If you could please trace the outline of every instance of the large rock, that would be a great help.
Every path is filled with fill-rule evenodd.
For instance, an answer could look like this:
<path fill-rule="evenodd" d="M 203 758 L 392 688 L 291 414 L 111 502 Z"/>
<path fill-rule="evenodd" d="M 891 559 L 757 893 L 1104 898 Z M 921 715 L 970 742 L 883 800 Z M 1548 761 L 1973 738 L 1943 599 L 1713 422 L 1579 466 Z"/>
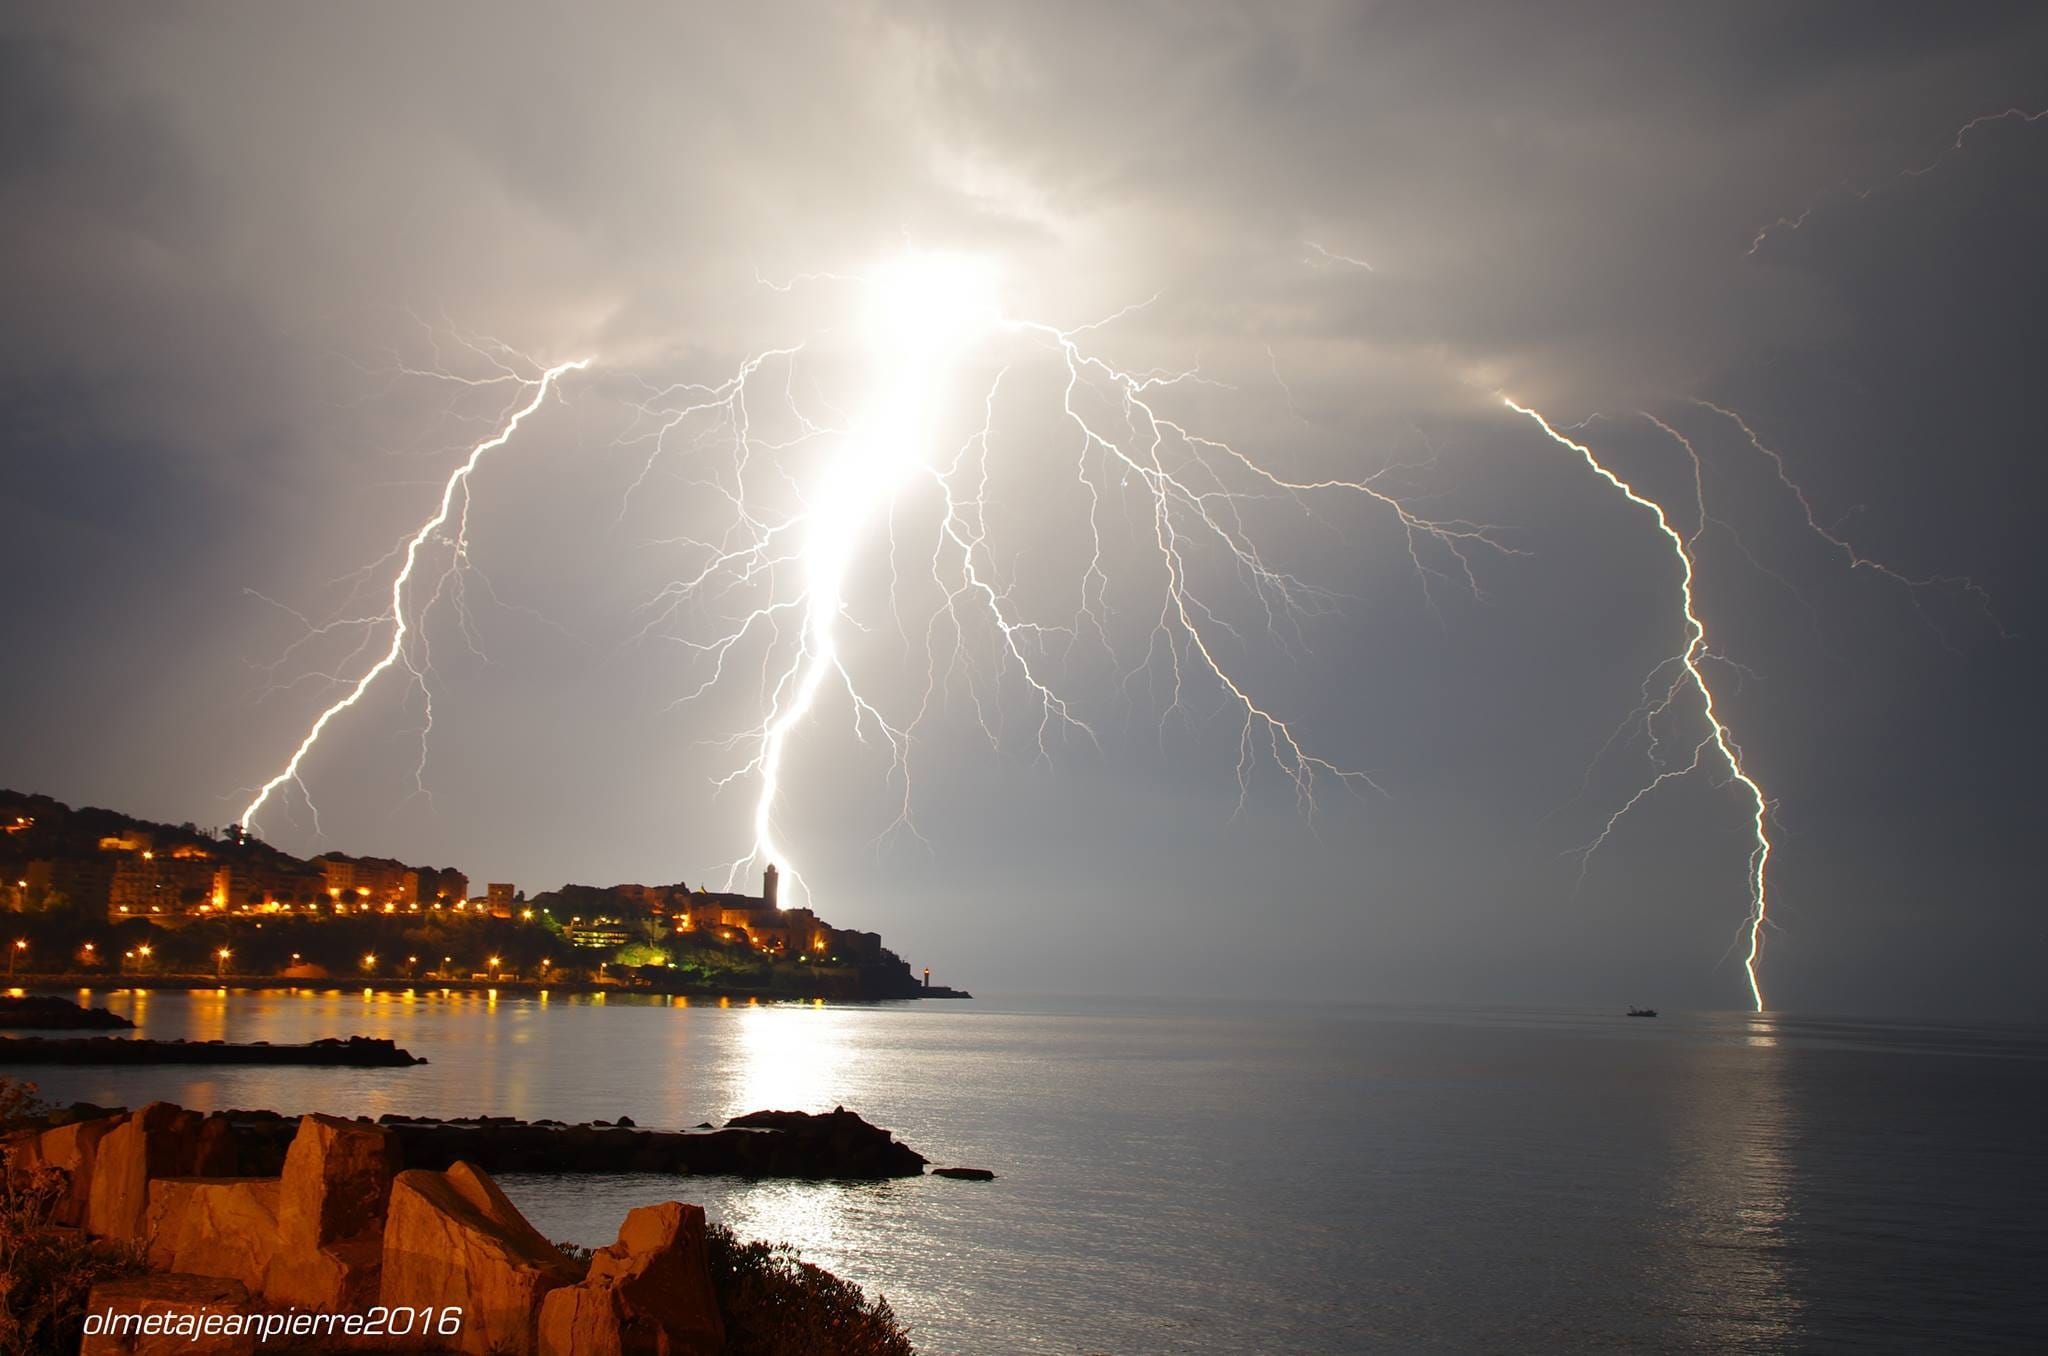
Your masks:
<path fill-rule="evenodd" d="M 382 1290 L 379 1302 L 388 1307 L 460 1308 L 463 1316 L 461 1333 L 451 1340 L 460 1352 L 530 1356 L 537 1351 L 536 1330 L 540 1307 L 550 1291 L 579 1281 L 581 1271 L 526 1221 L 488 1176 L 460 1161 L 443 1173 L 418 1168 L 399 1173 L 392 1188 L 382 1243 Z"/>
<path fill-rule="evenodd" d="M 133 1113 L 99 1140 L 91 1173 L 85 1223 L 90 1233 L 120 1241 L 143 1241 L 149 1200 L 148 1183 L 158 1178 L 231 1175 L 235 1170 L 234 1132 L 223 1117 L 202 1115 L 161 1101 Z"/>
<path fill-rule="evenodd" d="M 90 1293 L 86 1313 L 86 1330 L 79 1356 L 246 1356 L 259 1350 L 258 1336 L 238 1331 L 250 1319 L 251 1301 L 247 1290 L 235 1280 L 179 1274 L 153 1274 L 94 1286 Z"/>
<path fill-rule="evenodd" d="M 377 1301 L 382 1251 L 381 1232 L 400 1158 L 396 1137 L 383 1127 L 321 1115 L 303 1116 L 286 1156 L 279 1184 L 275 1255 L 261 1288 L 271 1303 L 334 1312 L 358 1311 Z"/>
<path fill-rule="evenodd" d="M 147 1228 L 147 1260 L 152 1270 L 234 1279 L 253 1292 L 264 1291 L 278 1248 L 279 1181 L 272 1179 L 242 1179 L 166 1178 L 150 1183 Z"/>
<path fill-rule="evenodd" d="M 542 1356 L 577 1356 L 581 1353 L 608 1352 L 631 1356 L 716 1356 L 724 1351 L 724 1330 L 710 1276 L 705 1240 L 705 1214 L 700 1206 L 672 1202 L 633 1209 L 627 1216 L 616 1243 L 593 1253 L 587 1278 L 582 1283 L 553 1290 L 542 1301 L 538 1347 Z"/>
<path fill-rule="evenodd" d="M 57 1203 L 53 1223 L 69 1227 L 83 1227 L 86 1223 L 91 1184 L 99 1143 L 124 1120 L 124 1115 L 118 1114 L 77 1121 L 16 1137 L 10 1144 L 10 1167 L 18 1171 L 32 1171 L 43 1166 L 64 1171 L 69 1183 L 64 1197 Z"/>

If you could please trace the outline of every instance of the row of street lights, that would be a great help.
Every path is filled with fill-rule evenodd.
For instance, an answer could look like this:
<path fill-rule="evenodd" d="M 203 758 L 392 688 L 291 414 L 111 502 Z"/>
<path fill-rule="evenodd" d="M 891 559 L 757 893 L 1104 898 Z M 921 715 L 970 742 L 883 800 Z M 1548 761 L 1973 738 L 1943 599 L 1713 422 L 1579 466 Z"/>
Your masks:
<path fill-rule="evenodd" d="M 8 950 L 8 977 L 15 978 L 19 960 L 30 948 L 26 938 L 17 938 Z M 153 954 L 153 948 L 147 943 L 124 952 L 122 970 L 126 970 L 127 962 L 139 960 L 146 962 Z M 225 977 L 227 964 L 234 954 L 232 947 L 222 946 L 215 950 L 216 977 Z M 379 958 L 373 950 L 362 955 L 362 968 L 366 974 L 374 974 Z M 503 963 L 501 956 L 493 955 L 487 961 L 490 978 L 496 979 Z M 80 949 L 89 963 L 96 958 L 96 943 L 86 941 Z M 416 954 L 406 957 L 407 977 L 411 977 L 420 959 Z M 551 960 L 543 959 L 538 965 L 543 978 L 552 965 Z M 442 973 L 444 977 L 448 966 L 453 963 L 453 956 L 443 956 Z M 290 958 L 295 967 L 302 962 L 302 953 L 294 952 Z"/>

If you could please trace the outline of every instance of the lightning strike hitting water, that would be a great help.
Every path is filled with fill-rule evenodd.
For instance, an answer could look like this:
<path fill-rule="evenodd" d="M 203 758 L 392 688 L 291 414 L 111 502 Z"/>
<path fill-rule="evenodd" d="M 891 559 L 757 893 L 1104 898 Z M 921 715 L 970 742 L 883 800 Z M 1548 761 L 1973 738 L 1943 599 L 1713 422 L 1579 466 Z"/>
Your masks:
<path fill-rule="evenodd" d="M 455 519 L 457 526 L 449 541 L 453 555 L 450 572 L 460 568 L 466 537 L 468 481 L 485 455 L 509 442 L 525 419 L 538 409 L 565 374 L 585 368 L 591 360 L 581 359 L 546 368 L 537 378 L 522 383 L 532 386 L 530 398 L 511 413 L 496 433 L 473 446 L 464 461 L 448 476 L 436 510 L 395 553 L 403 560 L 391 583 L 389 611 L 381 617 L 362 620 L 391 623 L 391 636 L 386 651 L 353 682 L 345 693 L 319 714 L 282 769 L 260 787 L 237 821 L 247 831 L 273 793 L 290 782 L 313 804 L 300 777 L 301 766 L 334 718 L 357 703 L 386 671 L 403 666 L 424 689 L 427 669 L 423 660 L 414 660 L 407 648 L 412 626 L 408 619 L 407 593 L 423 549 Z M 427 605 L 418 610 L 424 612 L 448 585 L 444 573 Z M 426 718 L 431 726 L 431 705 Z"/>
<path fill-rule="evenodd" d="M 1745 924 L 1747 947 L 1744 965 L 1756 1011 L 1766 1010 L 1759 974 L 1764 928 L 1768 920 L 1768 868 L 1773 846 L 1768 831 L 1770 804 L 1763 790 L 1746 769 L 1740 747 L 1719 712 L 1715 692 L 1701 665 L 1710 654 L 1707 631 L 1695 608 L 1694 536 L 1681 535 L 1662 505 L 1644 495 L 1601 462 L 1589 446 L 1566 435 L 1535 410 L 1503 396 L 1503 404 L 1533 421 L 1550 439 L 1577 454 L 1592 471 L 1652 517 L 1669 544 L 1679 566 L 1681 607 L 1685 645 L 1677 655 L 1662 662 L 1651 677 L 1675 664 L 1682 674 L 1651 709 L 1652 715 L 1667 709 L 1687 685 L 1696 692 L 1708 734 L 1694 746 L 1690 763 L 1683 768 L 1662 770 L 1615 811 L 1583 854 L 1587 856 L 1599 848 L 1624 816 L 1660 785 L 1698 769 L 1710 748 L 1718 754 L 1732 780 L 1742 785 L 1752 804 L 1754 843 L 1748 866 L 1749 911 Z"/>

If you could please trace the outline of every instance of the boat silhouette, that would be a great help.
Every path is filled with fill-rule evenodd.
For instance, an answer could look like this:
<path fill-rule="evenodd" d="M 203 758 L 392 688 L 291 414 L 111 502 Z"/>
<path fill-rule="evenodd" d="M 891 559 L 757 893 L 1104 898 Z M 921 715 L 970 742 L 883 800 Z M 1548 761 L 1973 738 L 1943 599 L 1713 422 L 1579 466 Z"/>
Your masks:
<path fill-rule="evenodd" d="M 1658 1016 L 1657 1010 L 1653 1008 L 1642 1008 L 1630 1007 L 1625 1015 L 1632 1017 L 1649 1017 L 1653 1018 Z"/>

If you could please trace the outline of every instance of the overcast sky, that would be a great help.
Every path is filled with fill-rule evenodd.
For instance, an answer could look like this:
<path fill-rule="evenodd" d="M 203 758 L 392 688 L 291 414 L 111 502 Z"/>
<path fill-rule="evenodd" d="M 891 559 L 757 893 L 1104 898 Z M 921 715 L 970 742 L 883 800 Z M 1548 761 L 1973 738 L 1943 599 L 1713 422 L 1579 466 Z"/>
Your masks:
<path fill-rule="evenodd" d="M 1573 855 L 1655 770 L 1641 741 L 1601 749 L 1681 635 L 1676 564 L 1651 520 L 1498 401 L 1502 391 L 1569 423 L 1690 533 L 1708 499 L 1696 583 L 1726 717 L 1778 811 L 1766 985 L 1775 1006 L 1816 1012 L 2040 1012 L 2044 575 L 2037 567 L 2048 121 L 1975 116 L 2048 109 L 2048 15 L 2037 6 L 1285 5 L 16 7 L 0 25 L 0 547 L 6 572 L 0 783 L 171 820 L 228 823 L 389 632 L 305 628 L 377 610 L 397 564 L 386 554 L 435 508 L 443 478 L 510 407 L 506 391 L 428 376 L 489 376 L 463 335 L 550 361 L 595 356 L 476 476 L 468 517 L 467 625 L 447 596 L 421 628 L 437 669 L 423 783 L 421 693 L 389 682 L 336 722 L 304 770 L 320 820 L 295 796 L 260 822 L 287 849 L 381 852 L 526 886 L 710 878 L 748 847 L 753 789 L 722 740 L 760 718 L 759 668 L 691 703 L 719 604 L 658 618 L 647 601 L 700 566 L 730 448 L 684 436 L 651 461 L 640 401 L 673 382 L 720 383 L 755 351 L 803 344 L 761 379 L 761 434 L 858 409 L 865 390 L 859 288 L 800 273 L 861 274 L 908 247 L 988 260 L 1009 315 L 1069 328 L 1151 302 L 1085 338 L 1107 362 L 1204 376 L 1157 392 L 1159 411 L 1300 481 L 1374 475 L 1421 513 L 1495 525 L 1475 578 L 1418 576 L 1393 513 L 1354 495 L 1247 502 L 1242 521 L 1272 565 L 1328 591 L 1316 614 L 1271 629 L 1256 597 L 1212 555 L 1194 565 L 1233 672 L 1333 765 L 1370 771 L 1380 791 L 1325 785 L 1312 815 L 1267 758 L 1238 806 L 1239 720 L 1222 688 L 1139 665 L 1162 600 L 1149 518 L 1109 477 L 1107 623 L 1042 657 L 1096 737 L 1035 740 L 1036 710 L 975 629 L 917 729 L 909 796 L 883 745 L 856 741 L 845 695 L 828 692 L 792 742 L 779 830 L 833 922 L 876 929 L 936 976 L 977 989 L 1741 1007 L 1746 803 L 1719 766 L 1662 787 L 1621 822 L 1583 876 Z M 966 439 L 1006 366 L 990 429 L 990 549 L 1021 615 L 1072 623 L 1087 519 L 1055 353 L 1011 335 L 956 355 L 941 439 Z M 857 568 L 847 627 L 867 698 L 899 724 L 923 701 L 930 584 L 916 585 L 928 503 L 908 495 Z M 1820 524 L 1904 576 L 1976 582 L 1910 588 L 1831 549 L 1738 430 L 1695 399 L 1737 409 L 1806 489 Z M 1667 758 L 1700 737 L 1695 709 L 1665 727 Z M 1646 420 L 1644 410 L 1693 437 L 1704 471 Z M 783 490 L 800 495 L 812 451 L 789 451 Z"/>

